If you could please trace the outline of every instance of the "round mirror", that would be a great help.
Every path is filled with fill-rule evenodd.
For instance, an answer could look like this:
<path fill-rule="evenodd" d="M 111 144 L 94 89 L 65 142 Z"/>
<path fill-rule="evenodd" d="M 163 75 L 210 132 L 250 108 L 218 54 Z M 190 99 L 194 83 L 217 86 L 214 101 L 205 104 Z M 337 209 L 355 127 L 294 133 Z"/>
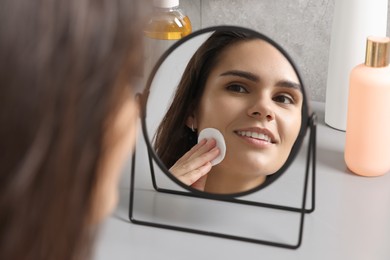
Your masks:
<path fill-rule="evenodd" d="M 306 93 L 299 73 L 291 58 L 278 44 L 264 35 L 249 29 L 231 26 L 218 26 L 200 30 L 175 43 L 161 58 L 150 75 L 147 86 L 142 96 L 142 122 L 145 139 L 154 160 L 169 177 L 183 187 L 200 195 L 208 195 L 234 197 L 248 194 L 267 186 L 281 176 L 297 155 L 307 129 L 309 114 Z"/>

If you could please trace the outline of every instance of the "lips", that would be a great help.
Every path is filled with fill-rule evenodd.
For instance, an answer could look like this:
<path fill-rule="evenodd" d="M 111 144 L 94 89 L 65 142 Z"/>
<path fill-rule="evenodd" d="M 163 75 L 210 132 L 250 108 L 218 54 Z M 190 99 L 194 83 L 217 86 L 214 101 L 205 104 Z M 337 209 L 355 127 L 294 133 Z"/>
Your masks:
<path fill-rule="evenodd" d="M 276 141 L 272 133 L 268 130 L 264 128 L 249 128 L 245 129 L 242 129 L 234 131 L 236 134 L 240 136 L 252 138 L 258 140 L 264 141 L 270 143 L 276 143 Z"/>

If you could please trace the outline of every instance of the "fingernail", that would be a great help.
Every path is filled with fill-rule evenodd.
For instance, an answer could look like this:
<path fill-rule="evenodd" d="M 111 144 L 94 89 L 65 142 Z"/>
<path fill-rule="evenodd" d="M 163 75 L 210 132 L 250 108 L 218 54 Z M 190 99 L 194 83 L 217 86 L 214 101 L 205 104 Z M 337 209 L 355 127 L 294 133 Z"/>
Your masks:
<path fill-rule="evenodd" d="M 211 138 L 207 140 L 209 143 L 215 143 L 216 145 L 216 140 L 213 138 Z"/>
<path fill-rule="evenodd" d="M 203 139 L 198 143 L 201 144 L 205 144 L 207 141 L 207 139 Z"/>

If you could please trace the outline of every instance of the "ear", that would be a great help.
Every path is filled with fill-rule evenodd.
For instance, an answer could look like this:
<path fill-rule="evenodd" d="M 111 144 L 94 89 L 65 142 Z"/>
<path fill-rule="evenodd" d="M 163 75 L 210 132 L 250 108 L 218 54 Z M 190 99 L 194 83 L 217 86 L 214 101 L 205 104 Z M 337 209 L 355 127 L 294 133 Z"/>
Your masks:
<path fill-rule="evenodd" d="M 192 130 L 192 131 L 196 131 L 194 130 L 197 129 L 197 123 L 195 118 L 194 115 L 190 115 L 189 117 L 188 115 L 186 122 L 186 126 Z"/>

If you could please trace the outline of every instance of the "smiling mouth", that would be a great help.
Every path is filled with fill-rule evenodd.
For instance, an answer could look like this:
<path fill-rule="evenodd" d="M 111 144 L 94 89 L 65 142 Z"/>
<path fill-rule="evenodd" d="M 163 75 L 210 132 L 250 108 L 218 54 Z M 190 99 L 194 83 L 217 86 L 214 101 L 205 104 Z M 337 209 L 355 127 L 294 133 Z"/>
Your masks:
<path fill-rule="evenodd" d="M 263 141 L 270 143 L 273 143 L 272 138 L 267 135 L 263 133 L 261 133 L 250 131 L 234 131 L 240 136 L 247 137 Z"/>

